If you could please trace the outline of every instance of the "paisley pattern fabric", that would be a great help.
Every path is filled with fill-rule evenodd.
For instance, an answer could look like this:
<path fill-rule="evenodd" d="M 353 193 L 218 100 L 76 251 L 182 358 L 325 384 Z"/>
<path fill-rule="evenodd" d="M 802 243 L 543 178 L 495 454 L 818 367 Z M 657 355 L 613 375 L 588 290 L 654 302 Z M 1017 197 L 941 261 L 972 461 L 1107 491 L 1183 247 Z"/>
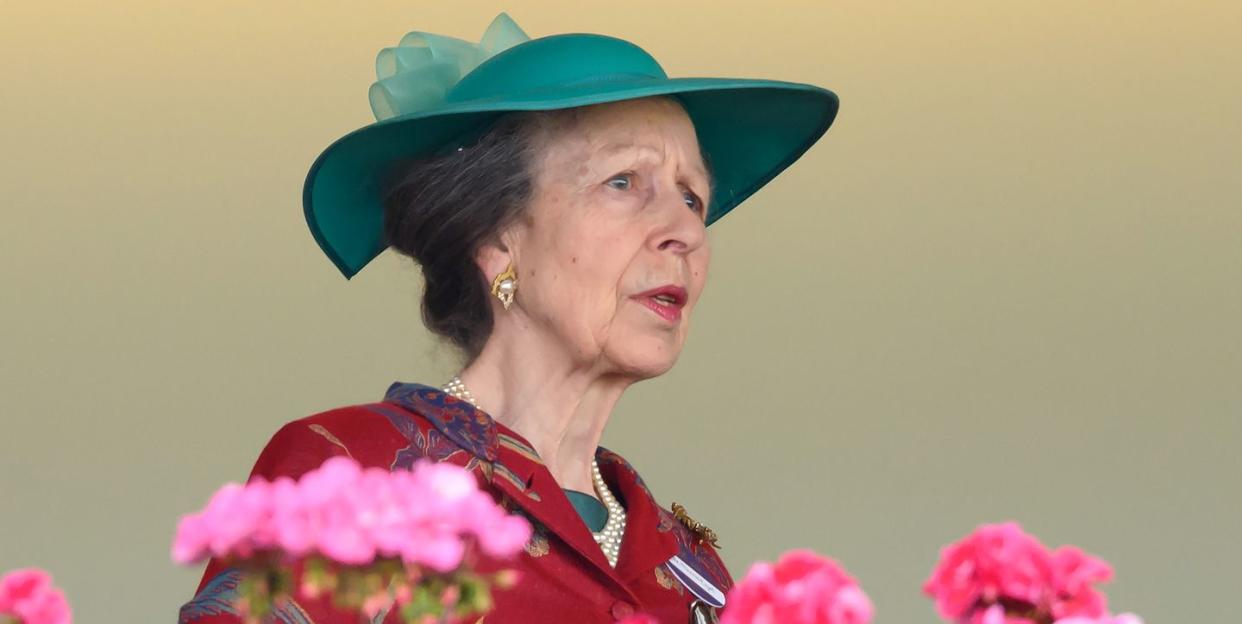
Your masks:
<path fill-rule="evenodd" d="M 190 622 L 202 620 L 209 616 L 227 615 L 235 617 L 239 615 L 231 603 L 236 599 L 241 575 L 240 570 L 229 568 L 213 577 L 193 600 L 183 606 L 180 611 L 180 622 Z M 295 603 L 279 605 L 273 610 L 272 619 L 281 624 L 313 624 L 306 613 Z"/>
<path fill-rule="evenodd" d="M 522 436 L 498 423 L 483 411 L 432 386 L 399 382 L 391 385 L 380 402 L 341 407 L 288 423 L 277 432 L 262 451 L 251 474 L 269 479 L 281 476 L 298 477 L 332 456 L 348 455 L 365 465 L 405 471 L 422 459 L 466 466 L 502 506 L 529 519 L 536 531 L 519 560 L 510 562 L 480 561 L 479 570 L 517 569 L 521 578 L 515 588 L 495 592 L 495 609 L 486 616 L 486 624 L 572 622 L 576 624 L 612 623 L 634 612 L 648 613 L 664 624 L 692 622 L 695 594 L 685 588 L 667 564 L 675 556 L 724 593 L 732 586 L 732 579 L 715 551 L 658 504 L 636 470 L 622 456 L 601 447 L 595 455 L 602 475 L 627 510 L 627 529 L 616 569 L 610 566 L 581 518 L 532 447 Z M 241 624 L 229 601 L 236 593 L 238 572 L 213 559 L 207 566 L 196 595 L 180 610 L 180 624 Z M 336 611 L 326 598 L 289 604 L 272 620 L 285 624 L 357 624 L 357 616 Z M 381 619 L 384 624 L 394 624 L 400 620 L 395 612 Z"/>
<path fill-rule="evenodd" d="M 236 596 L 239 579 L 239 571 L 230 568 L 222 571 L 208 581 L 191 601 L 182 606 L 180 613 L 180 621 L 184 622 L 204 619 L 208 616 L 221 615 L 237 615 L 232 603 Z"/>
<path fill-rule="evenodd" d="M 401 406 L 410 412 L 423 415 L 444 435 L 459 447 L 486 461 L 495 461 L 498 443 L 498 435 L 492 419 L 469 403 L 458 399 L 440 389 L 421 385 L 396 382 L 390 387 L 385 396 L 385 400 Z"/>

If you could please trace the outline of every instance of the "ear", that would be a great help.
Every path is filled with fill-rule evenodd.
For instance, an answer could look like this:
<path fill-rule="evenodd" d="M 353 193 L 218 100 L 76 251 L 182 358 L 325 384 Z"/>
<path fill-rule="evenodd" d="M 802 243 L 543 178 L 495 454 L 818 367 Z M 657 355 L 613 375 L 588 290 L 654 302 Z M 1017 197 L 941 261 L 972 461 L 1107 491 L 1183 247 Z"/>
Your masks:
<path fill-rule="evenodd" d="M 494 278 L 502 273 L 512 264 L 516 270 L 518 266 L 517 254 L 519 237 L 516 226 L 511 226 L 499 234 L 496 239 L 480 246 L 475 255 L 475 262 L 484 276 L 489 286 Z"/>

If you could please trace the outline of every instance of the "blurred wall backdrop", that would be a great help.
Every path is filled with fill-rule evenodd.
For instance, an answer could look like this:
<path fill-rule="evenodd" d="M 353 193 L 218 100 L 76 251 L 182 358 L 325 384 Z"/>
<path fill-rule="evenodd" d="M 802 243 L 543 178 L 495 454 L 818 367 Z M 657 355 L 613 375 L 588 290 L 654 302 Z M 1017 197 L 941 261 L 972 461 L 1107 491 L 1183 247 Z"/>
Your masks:
<path fill-rule="evenodd" d="M 1237 562 L 1242 560 L 1242 138 L 1242 4 L 1235 2 L 683 2 L 238 2 L 5 2 L 0 7 L 0 500 L 0 570 L 36 564 L 52 571 L 84 623 L 171 622 L 200 575 L 169 564 L 168 546 L 178 515 L 198 508 L 220 483 L 244 478 L 259 450 L 281 423 L 343 404 L 377 400 L 392 380 L 440 382 L 458 365 L 418 324 L 418 271 L 390 254 L 347 283 L 319 252 L 301 219 L 300 190 L 307 166 L 330 140 L 371 120 L 366 98 L 376 51 L 414 29 L 476 39 L 499 10 L 507 10 L 532 36 L 575 31 L 610 33 L 643 44 L 674 75 L 757 76 L 823 84 L 841 94 L 842 112 L 824 142 L 713 230 L 714 265 L 688 349 L 671 375 L 637 386 L 623 401 L 604 442 L 632 458 L 664 504 L 676 500 L 719 533 L 734 573 L 792 547 L 812 547 L 840 559 L 870 591 L 882 622 L 935 622 L 919 587 L 942 545 L 982 522 L 1015 518 L 1049 544 L 1075 543 L 1115 564 L 1112 604 L 1159 622 L 1237 622 Z"/>

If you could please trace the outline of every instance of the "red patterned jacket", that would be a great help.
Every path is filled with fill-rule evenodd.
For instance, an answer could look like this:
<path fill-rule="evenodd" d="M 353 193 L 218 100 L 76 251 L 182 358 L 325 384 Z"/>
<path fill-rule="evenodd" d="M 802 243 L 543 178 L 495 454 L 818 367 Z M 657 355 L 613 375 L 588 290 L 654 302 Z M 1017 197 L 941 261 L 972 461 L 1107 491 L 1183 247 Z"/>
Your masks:
<path fill-rule="evenodd" d="M 394 382 L 381 402 L 341 407 L 292 422 L 280 429 L 263 450 L 250 475 L 273 479 L 279 476 L 298 477 L 334 455 L 348 455 L 363 465 L 408 470 L 418 458 L 452 462 L 470 469 L 499 502 L 530 520 L 536 531 L 520 560 L 506 565 L 521 572 L 517 587 L 495 591 L 495 609 L 485 616 L 486 624 L 611 623 L 637 612 L 651 614 L 663 624 L 711 622 L 733 580 L 713 548 L 657 504 L 636 471 L 621 457 L 601 447 L 596 456 L 602 475 L 627 510 L 627 526 L 616 569 L 610 566 L 577 512 L 530 445 L 522 437 L 469 404 L 427 385 Z M 229 602 L 236 592 L 238 572 L 213 559 L 207 566 L 196 596 L 181 608 L 179 624 L 237 624 L 241 621 Z M 292 604 L 275 615 L 281 624 L 358 624 L 358 618 L 333 610 L 326 599 Z M 396 612 L 381 619 L 384 624 L 399 623 Z"/>

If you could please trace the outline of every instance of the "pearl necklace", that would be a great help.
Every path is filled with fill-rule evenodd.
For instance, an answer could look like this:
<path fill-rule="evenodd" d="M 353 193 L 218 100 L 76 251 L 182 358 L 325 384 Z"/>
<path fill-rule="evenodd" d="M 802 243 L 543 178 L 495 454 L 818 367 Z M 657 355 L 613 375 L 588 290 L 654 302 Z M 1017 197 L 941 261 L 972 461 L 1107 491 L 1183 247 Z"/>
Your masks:
<path fill-rule="evenodd" d="M 461 380 L 458 376 L 455 376 L 442 388 L 451 395 L 461 400 L 465 400 L 476 408 L 479 407 L 471 392 L 466 388 Z"/>
<path fill-rule="evenodd" d="M 607 511 L 607 519 L 602 531 L 592 533 L 595 541 L 601 549 L 610 565 L 616 567 L 626 526 L 626 517 L 625 510 L 613 495 L 601 475 L 597 461 L 593 459 L 591 463 L 593 487 Z M 471 393 L 458 376 L 454 376 L 449 382 L 442 387 L 445 392 L 469 403 L 477 409 L 481 409 Z"/>
<path fill-rule="evenodd" d="M 607 509 L 607 518 L 604 528 L 599 532 L 592 532 L 596 542 L 601 548 L 611 567 L 616 567 L 622 541 L 626 526 L 626 518 L 624 509 L 612 494 L 602 477 L 597 462 L 593 459 L 591 464 L 593 484 L 596 492 Z"/>

